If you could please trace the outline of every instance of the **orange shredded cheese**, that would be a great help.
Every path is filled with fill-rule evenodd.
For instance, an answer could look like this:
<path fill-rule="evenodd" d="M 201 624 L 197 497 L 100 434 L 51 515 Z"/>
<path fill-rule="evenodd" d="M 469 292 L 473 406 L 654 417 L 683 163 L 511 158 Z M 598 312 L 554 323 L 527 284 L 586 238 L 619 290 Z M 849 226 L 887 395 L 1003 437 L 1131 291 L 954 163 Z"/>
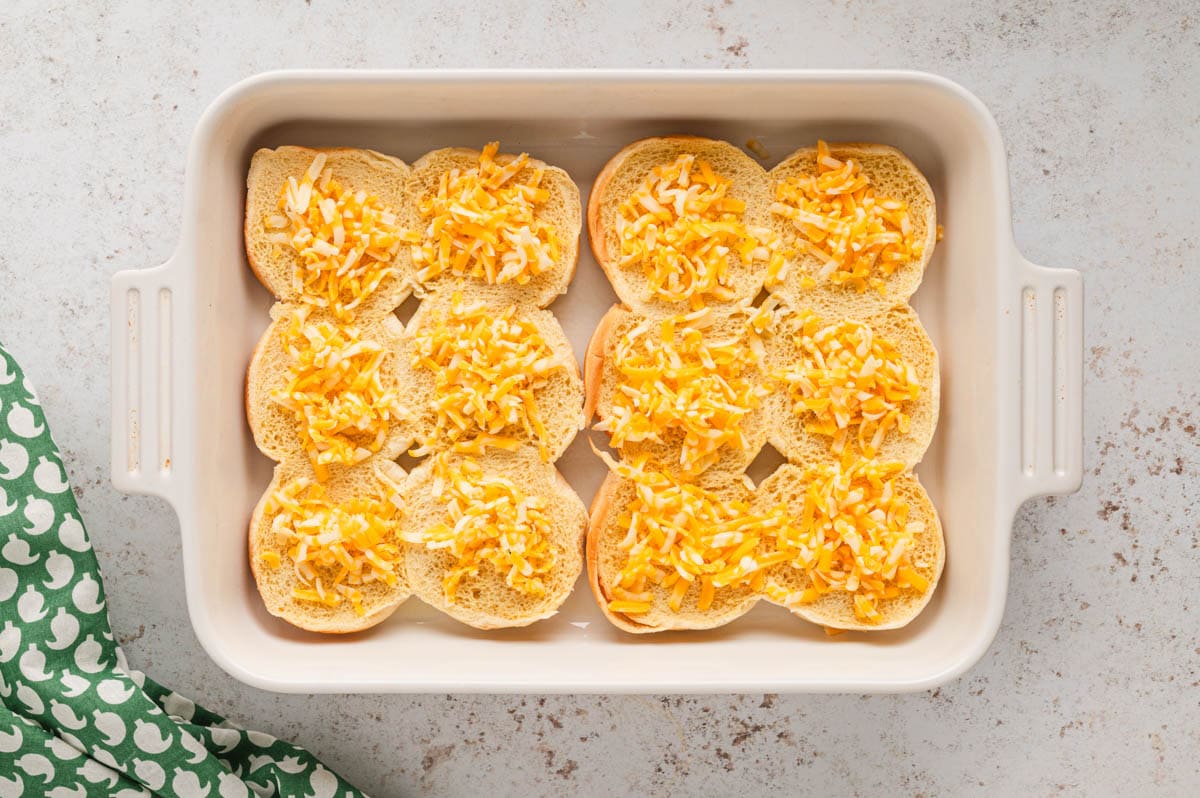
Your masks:
<path fill-rule="evenodd" d="M 435 381 L 436 430 L 414 454 L 428 454 L 441 439 L 454 443 L 475 441 L 508 449 L 520 442 L 513 437 L 519 433 L 536 443 L 543 460 L 549 460 L 548 436 L 538 408 L 536 392 L 546 386 L 551 375 L 566 367 L 565 355 L 556 355 L 532 323 L 517 317 L 515 305 L 499 312 L 481 302 L 467 303 L 455 292 L 448 311 L 437 311 L 416 333 L 413 366 L 431 371 Z"/>
<path fill-rule="evenodd" d="M 855 615 L 863 621 L 876 623 L 883 619 L 878 609 L 879 601 L 896 598 L 906 590 L 920 594 L 929 588 L 928 580 L 918 572 L 928 564 L 913 559 L 916 554 L 914 536 L 924 531 L 924 522 L 908 520 L 910 505 L 895 491 L 894 478 L 905 470 L 904 464 L 860 459 L 843 466 L 829 465 L 812 467 L 803 475 L 806 486 L 801 513 L 776 537 L 777 551 L 787 553 L 792 566 L 806 571 L 811 586 L 792 593 L 770 580 L 763 590 L 768 597 L 789 605 L 809 603 L 830 592 L 841 591 L 852 594 Z"/>
<path fill-rule="evenodd" d="M 382 281 L 397 272 L 392 262 L 400 246 L 402 237 L 394 211 L 383 206 L 379 198 L 364 191 L 350 192 L 332 177 L 332 168 L 326 166 L 326 153 L 319 153 L 300 179 L 291 176 L 281 190 L 277 212 L 264 220 L 270 242 L 292 248 L 300 255 L 293 276 L 293 285 L 303 302 L 328 309 L 340 319 L 349 318 L 360 304 L 377 290 Z"/>
<path fill-rule="evenodd" d="M 703 308 L 709 300 L 726 301 L 733 299 L 730 253 L 737 253 L 744 265 L 763 260 L 778 270 L 784 261 L 775 244 L 775 237 L 767 230 L 748 227 L 741 219 L 746 209 L 745 201 L 728 196 L 732 181 L 715 173 L 707 162 L 685 153 L 671 163 L 655 167 L 635 193 L 620 206 L 615 224 L 620 247 L 619 265 L 623 268 L 641 267 L 655 297 L 671 302 L 687 302 L 692 310 Z"/>
<path fill-rule="evenodd" d="M 671 316 L 657 322 L 647 319 L 621 336 L 612 354 L 618 380 L 608 417 L 595 427 L 610 433 L 613 446 L 620 448 L 629 442 L 665 442 L 664 434 L 675 429 L 684 433 L 678 461 L 685 473 L 696 474 L 718 461 L 722 445 L 744 450 L 747 444 L 741 424 L 770 391 L 746 372 L 761 361 L 760 343 L 754 326 L 747 325 L 745 334 L 724 340 L 712 340 L 704 331 L 713 321 L 710 310 L 706 309 L 682 316 Z"/>
<path fill-rule="evenodd" d="M 752 512 L 748 501 L 726 500 L 702 487 L 669 475 L 643 456 L 628 462 L 615 463 L 606 453 L 597 452 L 617 474 L 633 483 L 636 495 L 619 517 L 619 524 L 628 531 L 618 546 L 629 554 L 626 563 L 610 589 L 609 611 L 632 615 L 647 613 L 653 606 L 653 586 L 669 591 L 668 605 L 673 612 L 680 610 L 691 586 L 698 586 L 697 609 L 708 610 L 720 588 L 750 585 L 755 591 L 763 586 L 766 568 L 792 558 L 790 551 L 767 552 L 766 541 L 780 535 L 788 523 L 785 507 L 780 506 L 767 513 Z"/>
<path fill-rule="evenodd" d="M 295 309 L 280 331 L 281 343 L 290 360 L 286 385 L 272 392 L 271 399 L 292 414 L 301 440 L 319 479 L 325 480 L 329 464 L 349 465 L 360 462 L 380 450 L 392 423 L 405 415 L 394 388 L 383 383 L 380 369 L 387 352 L 378 343 L 364 339 L 358 327 L 346 325 L 339 326 L 327 321 L 310 322 L 308 306 Z"/>
<path fill-rule="evenodd" d="M 790 177 L 776 184 L 771 212 L 791 220 L 800 235 L 798 243 L 802 250 L 822 262 L 815 278 L 862 292 L 869 287 L 884 292 L 884 279 L 901 266 L 920 259 L 924 245 L 915 240 L 914 227 L 906 204 L 896 199 L 878 196 L 858 162 L 850 158 L 844 162 L 831 156 L 827 143 L 818 141 L 817 174 Z"/>
<path fill-rule="evenodd" d="M 491 142 L 482 150 L 478 166 L 467 169 L 453 169 L 441 175 L 435 193 L 420 200 L 419 211 L 424 228 L 412 248 L 412 256 L 421 282 L 426 282 L 446 272 L 494 284 L 513 282 L 524 284 L 552 268 L 560 256 L 560 240 L 554 228 L 536 215 L 538 206 L 548 201 L 550 193 L 542 184 L 545 170 L 539 167 L 522 179 L 521 174 L 529 169 L 530 159 L 525 153 L 504 162 L 497 162 L 498 142 Z"/>
<path fill-rule="evenodd" d="M 293 589 L 292 596 L 299 601 L 309 601 L 333 608 L 348 600 L 357 614 L 363 615 L 362 586 L 379 581 L 391 587 L 397 584 L 400 552 L 398 542 L 400 511 L 396 503 L 373 497 L 359 497 L 336 504 L 326 501 L 324 486 L 299 477 L 270 494 L 265 510 L 272 519 L 272 529 L 292 566 L 300 586 Z M 282 567 L 280 555 L 269 551 L 261 557 L 269 567 Z"/>
<path fill-rule="evenodd" d="M 787 385 L 794 413 L 809 420 L 805 428 L 810 432 L 831 437 L 830 447 L 833 454 L 843 454 L 855 428 L 857 444 L 866 457 L 874 457 L 892 429 L 907 435 L 911 424 L 906 408 L 920 396 L 921 388 L 915 370 L 901 355 L 892 342 L 875 334 L 867 324 L 850 320 L 828 323 L 812 312 L 801 312 L 791 317 L 787 323 L 799 358 L 773 376 Z"/>
<path fill-rule="evenodd" d="M 556 556 L 550 543 L 551 523 L 544 498 L 527 494 L 505 477 L 485 475 L 479 463 L 468 456 L 451 463 L 448 453 L 440 453 L 433 461 L 433 498 L 446 506 L 446 520 L 427 529 L 403 532 L 403 540 L 432 550 L 445 549 L 457 559 L 444 576 L 443 587 L 446 600 L 454 603 L 459 586 L 464 580 L 477 575 L 484 564 L 489 564 L 504 577 L 508 586 L 518 592 L 537 597 L 545 594 L 545 578 L 555 564 Z"/>

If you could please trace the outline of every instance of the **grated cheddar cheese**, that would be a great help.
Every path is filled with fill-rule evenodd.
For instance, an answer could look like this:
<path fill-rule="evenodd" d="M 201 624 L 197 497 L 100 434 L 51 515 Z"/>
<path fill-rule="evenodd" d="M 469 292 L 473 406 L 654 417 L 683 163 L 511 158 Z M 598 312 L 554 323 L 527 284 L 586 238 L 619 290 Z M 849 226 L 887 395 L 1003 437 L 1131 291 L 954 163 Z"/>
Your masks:
<path fill-rule="evenodd" d="M 733 181 L 715 173 L 707 162 L 685 153 L 671 163 L 655 167 L 637 191 L 619 207 L 615 225 L 619 243 L 619 265 L 623 268 L 641 267 L 654 296 L 670 302 L 687 302 L 692 310 L 703 308 L 709 300 L 726 301 L 734 298 L 731 254 L 736 253 L 744 265 L 757 261 L 769 262 L 771 271 L 780 269 L 784 260 L 770 231 L 746 226 L 741 219 L 746 209 L 745 201 L 728 196 Z"/>
<path fill-rule="evenodd" d="M 326 500 L 324 487 L 306 478 L 299 478 L 284 485 L 270 495 L 265 510 L 272 519 L 272 529 L 294 571 L 300 586 L 293 589 L 292 597 L 299 601 L 314 602 L 333 609 L 348 600 L 358 616 L 364 615 L 362 586 L 377 582 L 392 586 L 397 585 L 400 553 L 398 542 L 400 511 L 395 503 L 372 497 L 359 497 L 335 504 Z M 268 568 L 281 568 L 284 562 L 277 551 L 266 551 L 259 558 Z"/>
<path fill-rule="evenodd" d="M 378 343 L 363 339 L 358 327 L 309 321 L 309 307 L 301 307 L 292 312 L 280 331 L 281 343 L 290 360 L 286 385 L 271 392 L 271 399 L 290 413 L 296 423 L 301 442 L 320 480 L 327 479 L 327 467 L 332 464 L 348 465 L 360 462 L 381 449 L 392 423 L 405 415 L 394 388 L 383 384 L 380 370 L 387 352 Z"/>
<path fill-rule="evenodd" d="M 924 522 L 908 520 L 910 505 L 896 492 L 894 478 L 905 470 L 904 464 L 861 459 L 842 465 L 813 466 L 804 473 L 805 490 L 802 509 L 776 539 L 776 553 L 784 553 L 791 565 L 806 572 L 811 586 L 793 593 L 771 580 L 764 586 L 765 595 L 788 606 L 810 603 L 831 592 L 851 593 L 856 616 L 864 622 L 877 623 L 883 619 L 878 607 L 879 601 L 896 598 L 907 592 L 924 593 L 930 582 L 918 572 L 929 564 L 914 559 L 916 548 L 914 537 L 924 531 Z"/>
<path fill-rule="evenodd" d="M 850 158 L 844 162 L 831 156 L 827 143 L 819 140 L 815 175 L 792 176 L 776 184 L 771 212 L 790 220 L 800 234 L 798 243 L 802 250 L 822 262 L 815 279 L 863 292 L 871 287 L 883 293 L 884 279 L 903 265 L 921 259 L 923 244 L 915 240 L 914 226 L 906 204 L 896 199 L 878 196 L 858 162 Z M 768 280 L 769 287 L 782 278 L 778 273 Z M 806 285 L 815 285 L 813 277 L 806 275 Z"/>
<path fill-rule="evenodd" d="M 549 461 L 548 436 L 538 406 L 535 392 L 546 386 L 551 375 L 566 367 L 566 355 L 556 355 L 533 324 L 517 317 L 515 305 L 499 313 L 480 302 L 466 303 L 460 294 L 454 294 L 448 311 L 436 311 L 416 334 L 413 366 L 431 371 L 435 383 L 433 405 L 436 412 L 436 430 L 413 454 L 422 455 L 431 452 L 441 439 L 456 444 L 480 443 L 479 450 L 488 445 L 511 449 L 519 444 L 516 434 L 536 443 L 543 461 Z"/>
<path fill-rule="evenodd" d="M 704 331 L 714 321 L 709 308 L 686 315 L 668 317 L 657 322 L 646 320 L 621 336 L 611 356 L 618 375 L 609 416 L 595 427 L 610 433 L 613 446 L 646 441 L 665 443 L 664 434 L 677 430 L 684 434 L 678 462 L 685 473 L 696 474 L 717 462 L 723 445 L 745 450 L 747 444 L 742 427 L 744 420 L 770 391 L 746 372 L 762 360 L 757 327 L 747 323 L 745 334 L 724 340 L 712 340 Z"/>
<path fill-rule="evenodd" d="M 533 278 L 553 268 L 560 255 L 560 241 L 553 227 L 537 216 L 538 207 L 550 199 L 550 190 L 542 186 L 545 170 L 538 167 L 522 179 L 522 174 L 530 168 L 530 157 L 524 153 L 503 163 L 496 161 L 499 142 L 491 142 L 481 152 L 478 166 L 467 169 L 451 169 L 440 176 L 435 193 L 420 200 L 419 211 L 424 228 L 412 247 L 412 256 L 422 283 L 447 272 L 484 281 L 489 285 L 511 282 L 524 285 Z"/>
<path fill-rule="evenodd" d="M 550 542 L 551 524 L 544 497 L 528 495 L 507 478 L 486 475 L 476 460 L 466 456 L 453 463 L 447 453 L 440 453 L 433 461 L 433 498 L 446 507 L 446 520 L 425 530 L 403 532 L 404 541 L 435 550 L 444 549 L 457 560 L 442 579 L 446 601 L 453 603 L 462 581 L 477 575 L 484 564 L 489 564 L 504 577 L 507 585 L 517 592 L 537 597 L 545 595 L 545 579 L 557 560 Z"/>
<path fill-rule="evenodd" d="M 812 312 L 801 312 L 788 319 L 787 324 L 799 357 L 786 368 L 778 371 L 772 376 L 787 385 L 794 413 L 809 420 L 805 428 L 810 432 L 831 437 L 830 448 L 833 453 L 843 455 L 855 427 L 857 446 L 866 457 L 874 457 L 892 429 L 907 435 L 911 424 L 906 408 L 920 396 L 921 388 L 912 364 L 906 362 L 892 342 L 879 336 L 866 324 L 849 320 L 828 323 Z"/>
<path fill-rule="evenodd" d="M 377 290 L 382 281 L 397 272 L 392 263 L 403 238 L 394 211 L 383 206 L 378 198 L 363 191 L 351 192 L 333 178 L 325 153 L 319 153 L 301 178 L 290 177 L 279 193 L 278 212 L 264 219 L 268 240 L 277 245 L 290 246 L 300 256 L 293 274 L 293 285 L 302 302 L 328 309 L 339 319 L 349 319 L 359 305 Z"/>
<path fill-rule="evenodd" d="M 628 615 L 644 614 L 653 608 L 653 588 L 669 590 L 668 607 L 678 613 L 691 587 L 698 584 L 697 610 L 709 610 L 719 588 L 749 586 L 757 591 L 763 587 L 766 568 L 787 561 L 793 555 L 787 551 L 767 552 L 767 542 L 782 533 L 788 523 L 785 507 L 779 506 L 767 513 L 753 513 L 747 501 L 725 499 L 700 486 L 669 475 L 643 455 L 630 462 L 615 463 L 606 453 L 597 452 L 615 473 L 633 483 L 636 495 L 617 520 L 627 533 L 618 546 L 627 553 L 627 561 L 609 590 L 608 610 Z"/>

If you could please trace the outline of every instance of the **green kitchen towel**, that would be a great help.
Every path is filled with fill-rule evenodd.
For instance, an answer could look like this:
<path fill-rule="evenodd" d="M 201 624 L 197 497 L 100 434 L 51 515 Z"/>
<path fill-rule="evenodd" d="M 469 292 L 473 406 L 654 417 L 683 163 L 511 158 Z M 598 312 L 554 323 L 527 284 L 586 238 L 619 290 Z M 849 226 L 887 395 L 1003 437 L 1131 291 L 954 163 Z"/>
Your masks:
<path fill-rule="evenodd" d="M 184 798 L 248 798 L 252 796 L 339 798 L 363 795 L 304 750 L 263 733 L 243 730 L 129 668 L 111 632 L 98 565 L 35 392 L 11 356 L 0 345 L 0 798 L 43 795 L 53 798 L 165 796 Z"/>

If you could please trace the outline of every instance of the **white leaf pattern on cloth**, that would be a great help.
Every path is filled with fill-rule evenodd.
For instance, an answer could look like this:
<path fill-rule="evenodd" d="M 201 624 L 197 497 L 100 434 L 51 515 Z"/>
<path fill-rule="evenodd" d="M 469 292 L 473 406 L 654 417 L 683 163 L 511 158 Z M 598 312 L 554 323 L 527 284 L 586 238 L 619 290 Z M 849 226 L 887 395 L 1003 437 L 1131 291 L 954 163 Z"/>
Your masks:
<path fill-rule="evenodd" d="M 53 505 L 48 500 L 32 496 L 27 499 L 27 503 L 23 515 L 30 525 L 22 529 L 26 534 L 36 536 L 43 534 L 52 526 L 55 517 Z"/>
<path fill-rule="evenodd" d="M 86 614 L 94 614 L 100 612 L 104 609 L 104 603 L 99 597 L 100 592 L 99 583 L 92 579 L 91 575 L 85 573 L 82 579 L 73 586 L 71 593 L 72 602 L 79 611 Z"/>
<path fill-rule="evenodd" d="M 22 654 L 19 665 L 22 677 L 31 682 L 37 682 L 46 681 L 52 678 L 51 674 L 45 672 L 45 655 L 36 645 L 30 644 L 26 651 Z"/>
<path fill-rule="evenodd" d="M 67 515 L 58 529 L 59 542 L 66 548 L 79 553 L 91 551 L 90 544 L 87 540 L 83 526 L 75 516 Z"/>
<path fill-rule="evenodd" d="M 40 554 L 35 554 L 27 541 L 14 534 L 9 536 L 8 540 L 0 550 L 0 556 L 11 564 L 21 566 L 34 564 L 40 560 Z"/>
<path fill-rule="evenodd" d="M 155 762 L 143 760 L 135 757 L 132 761 L 137 778 L 153 792 L 159 792 L 166 783 L 166 775 L 164 769 Z"/>
<path fill-rule="evenodd" d="M 55 737 L 51 737 L 46 740 L 46 747 L 59 761 L 69 761 L 80 759 L 83 755 L 82 753 L 60 738 Z"/>
<path fill-rule="evenodd" d="M 58 786 L 46 793 L 47 798 L 87 798 L 87 794 L 83 787 L 76 782 L 73 787 Z"/>
<path fill-rule="evenodd" d="M 161 753 L 169 748 L 170 742 L 158 727 L 138 719 L 135 723 L 134 742 L 140 750 L 148 754 L 156 755 Z"/>
<path fill-rule="evenodd" d="M 34 481 L 38 488 L 46 494 L 57 494 L 65 492 L 69 488 L 61 467 L 57 462 L 50 460 L 43 456 L 38 458 L 38 463 L 34 471 Z"/>
<path fill-rule="evenodd" d="M 64 671 L 60 681 L 66 689 L 63 693 L 64 697 L 73 698 L 82 695 L 88 688 L 90 684 L 87 680 L 75 674 Z"/>
<path fill-rule="evenodd" d="M 45 710 L 44 704 L 38 693 L 25 684 L 18 684 L 16 692 L 16 697 L 18 701 L 30 715 L 37 716 L 42 715 Z"/>
<path fill-rule="evenodd" d="M 17 403 L 12 406 L 8 413 L 6 421 L 10 431 L 19 437 L 28 439 L 38 437 L 44 430 L 44 424 L 37 422 L 32 411 L 24 405 Z"/>
<path fill-rule="evenodd" d="M 73 731 L 77 731 L 83 728 L 87 725 L 87 720 L 76 715 L 74 711 L 70 706 L 61 703 L 54 699 L 50 699 L 51 715 L 60 726 Z"/>
<path fill-rule="evenodd" d="M 45 570 L 49 576 L 49 580 L 41 582 L 43 587 L 50 590 L 57 590 L 68 584 L 74 575 L 74 564 L 70 557 L 57 551 L 51 551 L 44 565 Z"/>
<path fill-rule="evenodd" d="M 21 798 L 25 795 L 24 786 L 24 780 L 14 773 L 10 777 L 0 776 L 0 798 Z"/>
<path fill-rule="evenodd" d="M 15 571 L 4 567 L 0 567 L 0 602 L 8 601 L 15 593 L 18 583 L 17 575 Z"/>
<path fill-rule="evenodd" d="M 96 691 L 102 700 L 111 705 L 118 705 L 122 704 L 130 698 L 134 692 L 134 687 L 118 679 L 107 679 L 97 684 Z"/>
<path fill-rule="evenodd" d="M 73 615 L 68 613 L 65 608 L 59 607 L 55 616 L 50 625 L 50 629 L 53 635 L 53 639 L 46 641 L 46 646 L 52 650 L 62 650 L 73 644 L 78 637 L 80 627 L 78 619 Z"/>
<path fill-rule="evenodd" d="M 40 754 L 26 753 L 15 762 L 17 768 L 24 772 L 24 774 L 35 779 L 41 778 L 45 784 L 50 784 L 55 774 L 55 769 L 48 758 Z"/>
<path fill-rule="evenodd" d="M 23 476 L 27 470 L 29 461 L 27 449 L 19 443 L 5 439 L 0 439 L 0 479 L 15 480 Z"/>
<path fill-rule="evenodd" d="M 0 663 L 5 663 L 11 661 L 15 656 L 20 647 L 22 637 L 21 628 L 12 624 L 14 623 L 10 620 L 4 622 L 3 630 L 0 633 Z"/>
<path fill-rule="evenodd" d="M 14 727 L 8 733 L 0 729 L 0 753 L 12 753 L 20 750 L 23 742 L 23 734 L 19 728 Z"/>

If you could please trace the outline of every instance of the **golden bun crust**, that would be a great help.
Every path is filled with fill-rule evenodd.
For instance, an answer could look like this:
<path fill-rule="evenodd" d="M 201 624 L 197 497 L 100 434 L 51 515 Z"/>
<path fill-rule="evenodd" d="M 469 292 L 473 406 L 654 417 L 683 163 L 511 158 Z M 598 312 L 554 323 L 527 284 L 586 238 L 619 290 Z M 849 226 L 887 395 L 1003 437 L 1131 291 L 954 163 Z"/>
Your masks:
<path fill-rule="evenodd" d="M 885 280 L 884 291 L 868 290 L 862 292 L 822 281 L 812 288 L 801 287 L 801 279 L 818 273 L 821 261 L 801 251 L 797 245 L 799 237 L 794 226 L 788 219 L 769 213 L 769 224 L 780 236 L 783 250 L 794 252 L 782 283 L 769 289 L 796 307 L 809 307 L 824 314 L 862 318 L 880 313 L 897 304 L 906 302 L 917 289 L 934 251 L 937 237 L 936 204 L 932 190 L 922 173 L 900 150 L 887 145 L 851 142 L 836 142 L 828 144 L 831 156 L 843 160 L 855 158 L 879 194 L 906 202 L 914 225 L 914 238 L 924 246 L 921 258 L 898 269 Z M 814 174 L 816 170 L 817 147 L 804 147 L 792 153 L 768 173 L 771 197 L 777 184 L 790 177 Z"/>
<path fill-rule="evenodd" d="M 556 317 L 548 310 L 530 306 L 516 306 L 513 318 L 532 324 L 554 354 L 563 360 L 565 367 L 547 375 L 544 385 L 533 391 L 539 414 L 547 434 L 546 446 L 550 461 L 558 460 L 585 424 L 584 407 L 585 387 L 572 347 Z M 417 351 L 417 335 L 430 324 L 437 314 L 448 314 L 452 305 L 449 295 L 437 294 L 425 300 L 410 320 L 403 334 L 402 354 L 397 367 L 401 395 L 407 397 L 414 410 L 413 427 L 413 440 L 424 441 L 431 438 L 438 429 L 434 404 L 436 397 L 436 379 L 427 368 L 413 366 L 412 359 Z M 516 438 L 525 444 L 537 447 L 539 443 L 521 429 L 505 428 L 503 435 Z M 434 440 L 434 449 L 448 449 L 452 442 L 444 436 Z M 500 313 L 511 307 L 487 302 L 487 307 Z"/>
<path fill-rule="evenodd" d="M 383 205 L 400 214 L 406 195 L 405 185 L 411 170 L 402 160 L 370 150 L 346 148 L 312 148 L 293 146 L 283 146 L 275 149 L 259 149 L 252 157 L 247 178 L 247 195 L 244 222 L 245 251 L 251 268 L 261 283 L 279 300 L 286 303 L 298 303 L 300 297 L 293 284 L 293 273 L 299 262 L 298 255 L 289 247 L 281 247 L 268 240 L 263 220 L 276 212 L 280 191 L 290 177 L 302 177 L 318 153 L 324 152 L 336 179 L 351 191 L 364 190 L 379 197 Z M 391 265 L 398 271 L 383 280 L 378 288 L 359 308 L 356 317 L 382 317 L 401 304 L 411 292 L 410 278 L 412 270 L 408 247 L 401 245 Z"/>
<path fill-rule="evenodd" d="M 911 468 L 920 462 L 932 440 L 938 422 L 940 399 L 940 376 L 937 351 L 916 314 L 908 305 L 899 305 L 861 320 L 878 336 L 891 342 L 905 361 L 913 366 L 921 392 L 906 410 L 911 421 L 907 435 L 893 429 L 884 439 L 876 456 L 878 460 L 903 462 Z M 841 457 L 830 450 L 831 438 L 807 431 L 808 418 L 794 413 L 787 386 L 777 385 L 767 401 L 767 427 L 770 431 L 769 443 L 793 463 L 838 462 Z M 768 341 L 768 372 L 774 374 L 786 369 L 799 355 L 786 329 L 780 329 Z M 822 317 L 829 324 L 838 323 L 839 317 Z M 852 439 L 858 430 L 856 426 L 851 429 Z M 848 446 L 857 449 L 856 441 Z"/>
<path fill-rule="evenodd" d="M 732 181 L 729 196 L 746 202 L 743 220 L 749 226 L 766 227 L 770 194 L 766 174 L 760 164 L 740 149 L 727 142 L 694 136 L 675 135 L 643 139 L 626 146 L 609 160 L 593 182 L 587 209 L 588 230 L 593 253 L 622 303 L 638 312 L 650 315 L 687 312 L 686 303 L 669 302 L 654 296 L 646 279 L 639 269 L 625 268 L 619 265 L 620 244 L 615 234 L 620 205 L 635 193 L 654 167 L 670 163 L 683 154 L 691 154 L 708 161 L 716 172 Z M 737 252 L 731 253 L 730 274 L 734 298 L 727 301 L 710 300 L 707 304 L 715 308 L 733 307 L 754 298 L 761 290 L 766 274 L 766 263 L 744 264 Z"/>
<path fill-rule="evenodd" d="M 600 487 L 592 504 L 587 536 L 587 557 L 589 584 L 597 604 L 607 619 L 620 629 L 637 634 L 646 634 L 674 630 L 703 630 L 723 626 L 749 611 L 759 599 L 759 595 L 748 587 L 724 588 L 718 590 L 711 606 L 705 610 L 698 609 L 699 587 L 694 585 L 686 595 L 679 611 L 671 610 L 667 604 L 670 592 L 653 585 L 650 590 L 654 597 L 651 610 L 635 619 L 609 610 L 608 604 L 612 597 L 609 588 L 623 567 L 626 554 L 617 546 L 626 533 L 617 525 L 620 515 L 633 497 L 633 487 L 629 481 L 611 472 Z M 748 499 L 750 490 L 737 479 L 728 478 L 712 479 L 707 473 L 704 478 L 713 481 L 710 487 L 726 498 Z"/>
<path fill-rule="evenodd" d="M 590 340 L 586 355 L 585 388 L 586 393 L 585 416 L 603 421 L 610 416 L 615 398 L 620 388 L 620 379 L 614 359 L 614 351 L 623 336 L 639 325 L 654 318 L 642 315 L 616 304 L 602 318 Z M 753 409 L 743 417 L 741 429 L 748 445 L 744 448 L 735 448 L 730 444 L 718 449 L 719 459 L 705 470 L 740 473 L 754 460 L 768 439 L 768 408 L 763 405 Z M 680 470 L 678 463 L 685 436 L 683 430 L 674 429 L 665 431 L 662 442 L 628 442 L 621 450 L 630 457 L 646 454 L 672 471 Z M 716 315 L 716 320 L 704 330 L 707 340 L 728 340 L 741 334 L 744 316 L 739 312 L 735 315 Z M 744 365 L 744 373 L 749 380 L 759 383 L 767 382 L 769 372 L 749 363 Z"/>
<path fill-rule="evenodd" d="M 301 443 L 293 415 L 270 398 L 278 386 L 287 385 L 290 362 L 281 342 L 281 334 L 296 306 L 277 303 L 271 311 L 273 321 L 260 338 L 251 357 L 245 382 L 245 402 L 246 418 L 256 445 L 263 454 L 277 462 L 305 461 L 309 458 Z M 354 325 L 360 330 L 361 340 L 373 342 L 381 346 L 386 353 L 380 367 L 380 378 L 385 387 L 399 391 L 406 410 L 413 410 L 401 380 L 405 352 L 402 326 L 394 315 L 389 314 L 377 321 L 365 320 Z M 412 420 L 402 419 L 390 422 L 387 436 L 375 458 L 394 459 L 410 446 L 416 434 L 416 427 Z M 314 311 L 309 313 L 308 320 L 312 322 L 333 321 L 332 316 Z M 358 464 L 346 466 L 334 464 L 328 467 L 332 474 L 356 468 Z"/>
<path fill-rule="evenodd" d="M 348 601 L 331 608 L 316 603 L 295 601 L 290 594 L 297 581 L 285 550 L 276 540 L 271 528 L 272 518 L 266 510 L 271 494 L 292 480 L 300 477 L 315 478 L 304 463 L 285 463 L 277 466 L 271 483 L 255 508 L 249 523 L 248 554 L 251 571 L 266 608 L 270 614 L 306 631 L 331 634 L 348 634 L 369 628 L 388 618 L 411 594 L 402 560 L 398 569 L 399 582 L 390 587 L 378 581 L 362 587 L 364 615 L 358 617 Z M 349 471 L 325 483 L 327 500 L 337 503 L 365 495 L 384 496 L 405 479 L 404 471 L 397 464 L 387 461 L 373 461 L 367 466 Z M 281 557 L 282 564 L 278 569 L 263 565 L 262 554 L 272 551 Z"/>
<path fill-rule="evenodd" d="M 811 603 L 788 607 L 798 617 L 831 629 L 862 631 L 881 631 L 901 628 L 916 618 L 933 597 L 945 564 L 945 542 L 939 517 L 933 503 L 915 475 L 907 471 L 896 477 L 894 482 L 898 495 L 909 503 L 910 519 L 924 522 L 925 530 L 915 536 L 914 560 L 926 563 L 916 571 L 930 582 L 928 588 L 921 594 L 905 593 L 895 599 L 880 599 L 876 606 L 883 618 L 879 623 L 866 623 L 855 615 L 852 594 L 838 591 L 826 593 Z M 805 488 L 803 467 L 786 463 L 759 486 L 757 501 L 764 506 L 774 506 L 782 501 L 794 515 L 802 507 Z M 785 562 L 773 568 L 769 573 L 771 579 L 792 592 L 803 590 L 811 585 L 806 575 Z"/>
<path fill-rule="evenodd" d="M 565 170 L 530 157 L 526 167 L 518 175 L 518 179 L 529 177 L 537 170 L 543 170 L 542 186 L 549 190 L 549 199 L 537 207 L 535 217 L 551 226 L 558 234 L 561 246 L 559 257 L 553 267 L 522 284 L 512 282 L 490 285 L 472 278 L 443 273 L 423 283 L 413 274 L 414 289 L 422 296 L 459 291 L 469 298 L 482 298 L 494 305 L 520 304 L 546 307 L 567 290 L 577 268 L 582 224 L 582 208 L 578 187 Z M 420 202 L 435 191 L 442 174 L 452 169 L 467 169 L 478 166 L 481 150 L 455 147 L 432 151 L 415 161 L 405 187 L 406 198 L 401 217 L 404 228 L 421 231 L 424 227 L 420 214 Z M 518 156 L 502 153 L 495 156 L 496 163 L 504 165 Z"/>
<path fill-rule="evenodd" d="M 485 564 L 477 575 L 465 578 L 458 588 L 453 602 L 446 600 L 443 584 L 444 573 L 454 564 L 454 556 L 443 550 L 430 550 L 418 544 L 409 544 L 407 559 L 407 577 L 415 595 L 428 604 L 467 625 L 484 630 L 525 626 L 554 615 L 572 591 L 583 568 L 582 544 L 588 518 L 583 503 L 553 465 L 542 462 L 534 450 L 524 447 L 513 452 L 496 451 L 476 458 L 486 475 L 503 476 L 513 481 L 521 491 L 545 498 L 551 525 L 551 546 L 555 555 L 555 565 L 547 580 L 545 594 L 539 597 L 524 594 L 507 586 L 504 575 Z M 401 495 L 407 514 L 407 530 L 423 530 L 445 521 L 445 508 L 433 495 L 433 462 L 428 460 L 413 470 Z"/>

